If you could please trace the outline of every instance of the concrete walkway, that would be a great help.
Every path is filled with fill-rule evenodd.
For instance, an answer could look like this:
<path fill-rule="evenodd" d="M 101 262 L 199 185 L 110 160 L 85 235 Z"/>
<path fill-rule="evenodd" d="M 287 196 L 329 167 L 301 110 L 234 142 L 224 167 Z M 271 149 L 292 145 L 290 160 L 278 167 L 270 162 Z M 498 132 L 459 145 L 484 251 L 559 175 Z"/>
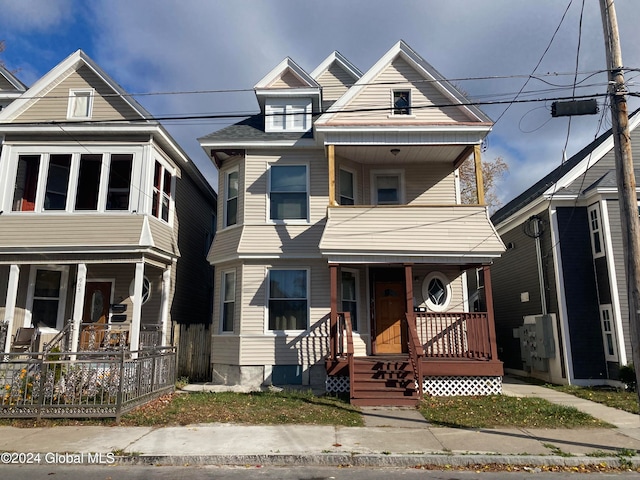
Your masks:
<path fill-rule="evenodd" d="M 621 458 L 640 467 L 640 457 L 619 456 L 621 452 L 640 451 L 640 419 L 636 416 L 538 386 L 534 386 L 506 379 L 503 389 L 506 395 L 541 397 L 555 403 L 574 406 L 618 427 L 601 429 L 531 429 L 525 428 L 487 429 L 463 429 L 432 426 L 414 409 L 392 408 L 363 408 L 365 427 L 343 427 L 296 425 L 261 426 L 230 424 L 202 424 L 179 427 L 99 427 L 95 426 L 35 428 L 0 427 L 0 452 L 75 452 L 85 454 L 80 458 L 89 464 L 97 452 L 105 455 L 116 452 L 120 462 L 181 465 L 190 464 L 280 464 L 410 466 L 421 464 L 443 465 L 501 463 L 540 465 L 558 464 L 567 465 L 593 464 L 605 461 L 610 465 L 617 465 Z M 61 457 L 49 456 L 55 461 Z"/>

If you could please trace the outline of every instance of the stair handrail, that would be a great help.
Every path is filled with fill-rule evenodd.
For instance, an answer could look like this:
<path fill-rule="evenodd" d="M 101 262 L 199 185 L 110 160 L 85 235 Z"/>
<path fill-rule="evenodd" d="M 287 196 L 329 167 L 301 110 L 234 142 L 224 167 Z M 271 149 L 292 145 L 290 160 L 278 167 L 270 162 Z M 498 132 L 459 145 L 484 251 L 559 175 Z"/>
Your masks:
<path fill-rule="evenodd" d="M 67 322 L 63 328 L 49 341 L 45 344 L 44 344 L 42 349 L 45 356 L 50 353 L 53 348 L 62 341 L 65 336 L 72 330 L 74 326 L 72 322 Z M 61 352 L 65 350 L 64 348 L 61 348 Z"/>
<path fill-rule="evenodd" d="M 340 315 L 342 316 L 344 323 L 344 327 L 346 339 L 346 352 L 349 368 L 349 375 L 350 397 L 354 398 L 355 394 L 354 389 L 355 382 L 354 381 L 354 371 L 355 367 L 354 354 L 353 333 L 350 312 L 342 312 Z"/>
<path fill-rule="evenodd" d="M 408 335 L 408 348 L 409 356 L 414 373 L 417 385 L 417 391 L 418 399 L 422 399 L 423 395 L 423 389 L 422 385 L 423 381 L 422 374 L 422 358 L 425 357 L 425 350 L 419 339 L 416 324 L 416 319 L 415 315 L 411 313 L 407 313 L 406 315 Z"/>

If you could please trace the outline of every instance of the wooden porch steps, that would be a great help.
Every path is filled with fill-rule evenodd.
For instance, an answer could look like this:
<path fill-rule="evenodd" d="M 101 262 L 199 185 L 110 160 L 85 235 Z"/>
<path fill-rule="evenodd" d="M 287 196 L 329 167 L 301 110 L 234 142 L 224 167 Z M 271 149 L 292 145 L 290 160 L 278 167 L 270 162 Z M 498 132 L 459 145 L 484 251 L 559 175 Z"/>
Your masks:
<path fill-rule="evenodd" d="M 417 405 L 418 398 L 415 386 L 415 378 L 408 355 L 381 356 L 359 357 L 354 358 L 353 385 L 353 390 L 351 394 L 351 403 L 358 406 L 413 406 Z"/>

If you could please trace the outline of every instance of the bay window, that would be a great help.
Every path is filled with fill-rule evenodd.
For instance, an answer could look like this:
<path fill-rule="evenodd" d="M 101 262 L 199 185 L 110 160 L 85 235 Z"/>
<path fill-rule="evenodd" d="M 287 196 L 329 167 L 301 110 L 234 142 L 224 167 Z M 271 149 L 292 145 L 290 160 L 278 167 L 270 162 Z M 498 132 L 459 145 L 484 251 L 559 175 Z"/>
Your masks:
<path fill-rule="evenodd" d="M 169 222 L 172 198 L 173 179 L 172 172 L 160 162 L 156 161 L 154 171 L 153 198 L 152 215 L 166 222 Z"/>
<path fill-rule="evenodd" d="M 269 191 L 270 209 L 270 220 L 307 220 L 308 214 L 308 191 L 307 166 L 303 165 L 272 165 L 270 169 Z"/>
<path fill-rule="evenodd" d="M 308 269 L 273 269 L 268 271 L 268 330 L 306 330 L 308 326 Z"/>

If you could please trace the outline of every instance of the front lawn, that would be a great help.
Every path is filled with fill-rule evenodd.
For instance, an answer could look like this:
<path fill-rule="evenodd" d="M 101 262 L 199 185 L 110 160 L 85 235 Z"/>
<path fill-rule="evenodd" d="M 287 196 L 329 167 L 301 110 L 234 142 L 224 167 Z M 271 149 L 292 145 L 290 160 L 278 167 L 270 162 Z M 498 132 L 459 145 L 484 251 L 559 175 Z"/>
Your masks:
<path fill-rule="evenodd" d="M 499 395 L 484 396 L 426 397 L 419 408 L 423 416 L 433 425 L 473 428 L 523 427 L 536 428 L 603 428 L 612 426 L 572 407 L 567 407 L 554 404 L 542 399 L 532 398 L 522 398 Z"/>
<path fill-rule="evenodd" d="M 589 400 L 632 413 L 639 414 L 640 412 L 638 401 L 638 396 L 636 392 L 628 392 L 620 389 L 597 387 L 580 387 L 573 385 L 544 385 L 547 387 L 585 399 Z"/>

